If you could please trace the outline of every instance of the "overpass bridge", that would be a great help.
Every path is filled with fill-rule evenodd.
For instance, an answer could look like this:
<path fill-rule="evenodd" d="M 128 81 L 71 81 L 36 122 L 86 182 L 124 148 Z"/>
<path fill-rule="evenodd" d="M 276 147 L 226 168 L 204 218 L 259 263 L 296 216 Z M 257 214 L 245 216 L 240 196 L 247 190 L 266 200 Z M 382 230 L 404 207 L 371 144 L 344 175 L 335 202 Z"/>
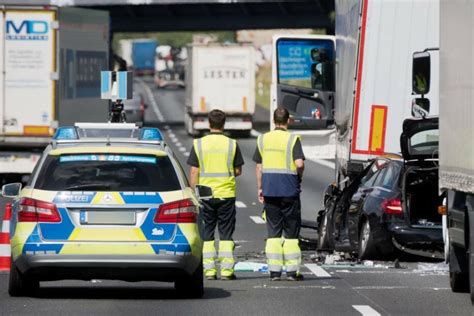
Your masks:
<path fill-rule="evenodd" d="M 328 34 L 334 34 L 334 0 L 289 0 L 283 1 L 253 0 L 120 0 L 7 0 L 0 3 L 20 5 L 39 5 L 76 6 L 110 11 L 111 20 L 111 32 L 156 32 L 160 31 L 221 30 L 257 29 L 288 28 L 324 28 Z"/>

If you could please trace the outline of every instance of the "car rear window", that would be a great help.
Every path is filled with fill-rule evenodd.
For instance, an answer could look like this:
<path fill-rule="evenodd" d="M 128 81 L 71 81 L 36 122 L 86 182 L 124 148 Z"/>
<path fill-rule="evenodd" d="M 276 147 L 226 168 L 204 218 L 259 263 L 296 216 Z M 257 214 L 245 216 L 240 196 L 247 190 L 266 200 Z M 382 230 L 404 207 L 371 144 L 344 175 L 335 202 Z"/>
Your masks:
<path fill-rule="evenodd" d="M 424 130 L 419 132 L 412 135 L 410 139 L 410 144 L 409 151 L 410 155 L 436 155 L 438 151 L 439 145 L 439 129 L 430 129 L 428 130 Z"/>
<path fill-rule="evenodd" d="M 166 191 L 180 190 L 181 186 L 169 156 L 159 157 L 155 156 L 139 155 L 93 154 L 75 154 L 73 155 L 48 156 L 40 172 L 35 185 L 35 189 L 61 191 Z"/>

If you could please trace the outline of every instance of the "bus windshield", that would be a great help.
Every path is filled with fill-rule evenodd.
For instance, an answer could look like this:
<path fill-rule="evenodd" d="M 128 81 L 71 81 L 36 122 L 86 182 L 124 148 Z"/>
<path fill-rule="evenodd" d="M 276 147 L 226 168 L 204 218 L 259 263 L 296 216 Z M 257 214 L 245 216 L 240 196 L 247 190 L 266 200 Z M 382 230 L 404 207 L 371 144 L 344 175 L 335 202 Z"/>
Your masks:
<path fill-rule="evenodd" d="M 334 91 L 335 80 L 334 79 L 334 44 L 332 40 L 314 39 L 283 39 L 277 41 L 277 61 L 278 83 L 281 84 L 324 91 Z"/>

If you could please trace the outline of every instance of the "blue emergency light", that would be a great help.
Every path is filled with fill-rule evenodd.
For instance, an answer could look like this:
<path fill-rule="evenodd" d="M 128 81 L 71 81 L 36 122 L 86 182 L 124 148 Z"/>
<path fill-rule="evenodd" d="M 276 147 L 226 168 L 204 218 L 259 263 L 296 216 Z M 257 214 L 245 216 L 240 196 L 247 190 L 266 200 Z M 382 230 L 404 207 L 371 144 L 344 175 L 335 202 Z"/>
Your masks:
<path fill-rule="evenodd" d="M 140 129 L 139 139 L 141 140 L 154 141 L 163 141 L 163 136 L 161 132 L 158 128 L 154 128 L 146 127 Z"/>
<path fill-rule="evenodd" d="M 71 126 L 67 126 L 63 127 L 58 127 L 53 138 L 55 140 L 76 140 L 79 138 L 75 127 Z"/>

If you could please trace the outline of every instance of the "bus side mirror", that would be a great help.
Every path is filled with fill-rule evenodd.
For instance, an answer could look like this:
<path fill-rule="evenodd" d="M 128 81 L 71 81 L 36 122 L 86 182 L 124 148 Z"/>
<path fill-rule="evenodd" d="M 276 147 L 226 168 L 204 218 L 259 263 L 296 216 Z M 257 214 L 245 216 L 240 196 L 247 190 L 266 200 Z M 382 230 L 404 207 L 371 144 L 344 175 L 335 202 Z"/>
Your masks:
<path fill-rule="evenodd" d="M 412 100 L 412 106 L 411 113 L 412 111 L 412 116 L 416 118 L 424 118 L 428 116 L 430 111 L 430 100 L 426 98 L 416 98 Z"/>

